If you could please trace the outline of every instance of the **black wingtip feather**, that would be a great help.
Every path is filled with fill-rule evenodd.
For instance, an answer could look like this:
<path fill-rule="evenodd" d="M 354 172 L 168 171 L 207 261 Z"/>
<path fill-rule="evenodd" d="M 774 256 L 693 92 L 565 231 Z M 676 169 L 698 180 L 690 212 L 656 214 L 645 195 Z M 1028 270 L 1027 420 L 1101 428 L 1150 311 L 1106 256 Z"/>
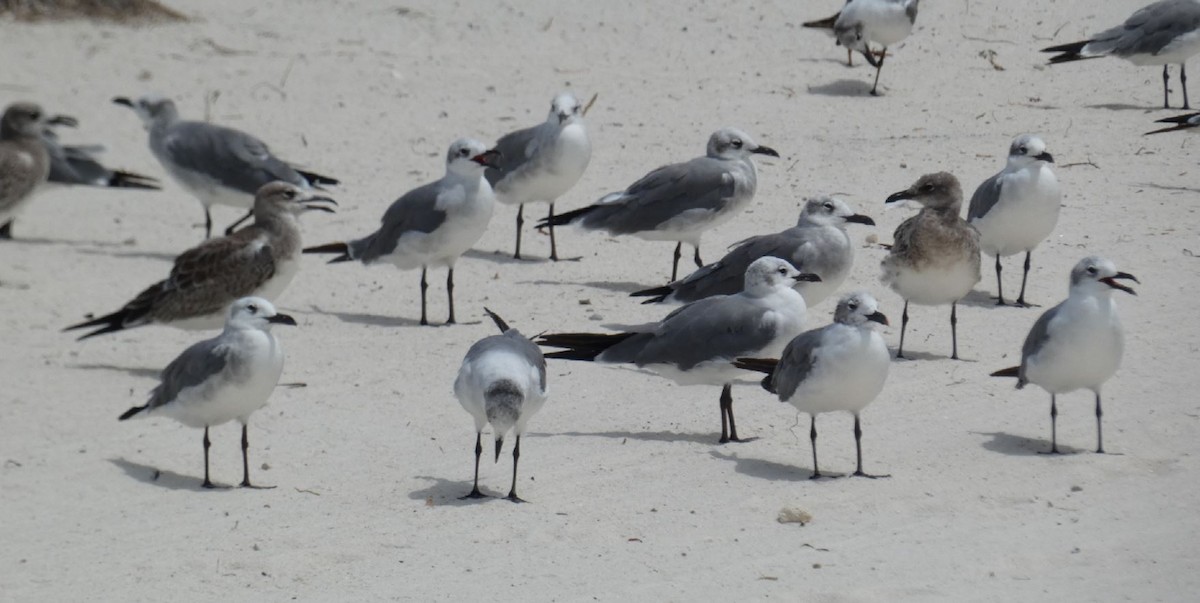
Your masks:
<path fill-rule="evenodd" d="M 119 416 L 119 420 L 122 421 L 127 420 L 147 409 L 147 405 L 133 407 L 123 413 Z"/>
<path fill-rule="evenodd" d="M 295 170 L 303 177 L 315 188 L 319 189 L 323 186 L 336 186 L 341 184 L 340 181 L 334 178 L 312 172 L 300 170 Z"/>
<path fill-rule="evenodd" d="M 312 254 L 335 253 L 342 254 L 332 259 L 327 263 L 336 263 L 354 260 L 351 256 L 348 244 L 344 242 L 336 242 L 302 249 L 302 254 Z"/>
<path fill-rule="evenodd" d="M 670 285 L 636 291 L 630 294 L 631 297 L 649 297 L 651 298 L 640 303 L 644 304 L 650 304 L 662 302 L 672 293 L 674 292 L 674 288 Z"/>
<path fill-rule="evenodd" d="M 802 23 L 802 26 L 808 28 L 829 29 L 833 29 L 837 19 L 840 15 L 840 13 L 827 18 L 806 22 Z"/>
<path fill-rule="evenodd" d="M 80 341 L 96 336 L 126 329 L 128 322 L 132 315 L 130 311 L 123 309 L 116 312 L 97 318 L 73 325 L 67 327 L 62 330 L 65 332 L 87 328 L 102 326 L 102 328 L 96 330 L 85 334 L 76 339 Z"/>
<path fill-rule="evenodd" d="M 1018 378 L 1019 376 L 1020 366 L 1016 366 L 992 372 L 990 376 L 997 377 L 1007 377 Z"/>
<path fill-rule="evenodd" d="M 593 205 L 564 213 L 555 215 L 551 217 L 544 218 L 537 223 L 535 227 L 540 229 L 551 226 L 560 226 L 567 225 L 576 220 L 594 211 L 600 206 Z"/>
<path fill-rule="evenodd" d="M 557 348 L 563 348 L 562 351 L 553 352 L 544 355 L 547 358 L 588 361 L 594 361 L 596 357 L 608 349 L 637 334 L 637 333 L 598 334 L 590 333 L 562 333 L 560 334 L 549 334 L 538 336 L 533 342 L 539 346 Z"/>
<path fill-rule="evenodd" d="M 486 307 L 483 308 L 485 312 L 493 321 L 499 330 L 503 333 L 507 332 L 510 328 L 508 324 L 498 315 Z"/>
<path fill-rule="evenodd" d="M 161 190 L 160 182 L 154 178 L 130 172 L 120 171 L 113 171 L 111 176 L 107 182 L 107 186 L 113 188 L 124 188 L 148 190 Z"/>

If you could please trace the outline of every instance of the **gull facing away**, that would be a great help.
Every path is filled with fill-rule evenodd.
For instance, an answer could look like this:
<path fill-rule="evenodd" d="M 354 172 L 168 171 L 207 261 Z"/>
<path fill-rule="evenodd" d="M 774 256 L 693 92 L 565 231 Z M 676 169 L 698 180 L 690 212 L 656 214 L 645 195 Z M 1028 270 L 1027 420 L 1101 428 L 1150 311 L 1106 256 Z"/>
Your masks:
<path fill-rule="evenodd" d="M 1138 66 L 1163 65 L 1164 108 L 1169 108 L 1169 64 L 1178 62 L 1180 69 L 1180 81 L 1183 92 L 1183 109 L 1189 109 L 1185 65 L 1186 61 L 1200 51 L 1200 0 L 1160 0 L 1138 10 L 1121 25 L 1106 30 L 1087 40 L 1045 48 L 1042 52 L 1061 53 L 1048 60 L 1052 64 L 1111 56 L 1125 59 Z"/>
<path fill-rule="evenodd" d="M 642 303 L 677 302 L 690 302 L 716 295 L 734 294 L 742 289 L 746 268 L 757 258 L 769 256 L 783 258 L 799 269 L 820 276 L 819 282 L 799 281 L 793 286 L 804 298 L 807 306 L 811 308 L 836 291 L 848 275 L 853 261 L 853 246 L 845 230 L 846 223 L 875 224 L 870 217 L 855 213 L 843 200 L 823 196 L 807 200 L 796 225 L 776 234 L 751 237 L 739 243 L 719 261 L 705 266 L 681 280 L 661 287 L 634 292 L 631 296 L 652 298 Z"/>
<path fill-rule="evenodd" d="M 297 325 L 293 317 L 278 312 L 268 300 L 246 296 L 230 305 L 224 329 L 217 337 L 196 343 L 186 349 L 161 372 L 159 385 L 153 389 L 146 404 L 130 408 L 118 418 L 122 421 L 138 416 L 168 416 L 189 427 L 204 429 L 204 488 L 214 488 L 209 471 L 209 428 L 237 419 L 242 425 L 241 445 L 243 462 L 242 487 L 254 488 L 249 478 L 247 423 L 252 413 L 265 406 L 281 375 L 284 359 L 282 348 L 270 328 L 274 324 Z"/>
<path fill-rule="evenodd" d="M 1080 261 L 1071 271 L 1068 298 L 1042 314 L 1032 327 L 1023 344 L 1020 366 L 993 372 L 992 376 L 1018 378 L 1017 390 L 1032 382 L 1051 394 L 1051 411 L 1052 442 L 1049 453 L 1058 454 L 1056 431 L 1057 410 L 1056 395 L 1089 388 L 1094 394 L 1097 431 L 1097 453 L 1103 453 L 1101 387 L 1118 369 L 1123 352 L 1124 336 L 1112 296 L 1113 289 L 1136 295 L 1132 288 L 1117 282 L 1124 279 L 1139 282 L 1132 274 L 1117 271 L 1114 263 L 1102 257 L 1090 256 Z"/>
<path fill-rule="evenodd" d="M 648 240 L 676 240 L 671 281 L 676 280 L 682 245 L 685 241 L 695 248 L 694 260 L 697 267 L 704 266 L 699 254 L 700 239 L 704 232 L 726 222 L 746 207 L 752 199 L 756 188 L 757 176 L 751 153 L 779 157 L 775 150 L 758 144 L 744 132 L 733 128 L 724 128 L 713 133 L 708 140 L 706 156 L 657 168 L 622 191 L 608 194 L 593 205 L 542 220 L 537 228 L 574 223 L 587 230 L 601 230 L 613 235 L 633 235 Z"/>
<path fill-rule="evenodd" d="M 1155 123 L 1165 123 L 1176 124 L 1173 126 L 1159 129 L 1145 133 L 1146 135 L 1153 134 L 1192 129 L 1200 127 L 1200 112 L 1195 113 L 1191 113 L 1174 116 L 1157 120 Z"/>
<path fill-rule="evenodd" d="M 495 167 L 499 153 L 472 139 L 465 138 L 454 141 L 446 155 L 446 174 L 440 179 L 411 190 L 392 203 L 383 216 L 378 230 L 363 238 L 346 242 L 338 242 L 304 249 L 304 253 L 338 253 L 329 263 L 359 261 L 367 265 L 385 261 L 403 270 L 420 267 L 421 325 L 428 325 L 426 310 L 427 268 L 446 266 L 448 270 L 446 285 L 449 305 L 448 324 L 455 324 L 454 299 L 454 266 L 459 257 L 473 246 L 486 230 L 494 209 L 494 194 L 483 173 L 486 167 Z"/>
<path fill-rule="evenodd" d="M 918 0 L 850 0 L 843 8 L 834 23 L 834 32 L 838 42 L 849 50 L 858 51 L 877 71 L 870 94 L 878 95 L 877 88 L 880 74 L 888 48 L 902 41 L 911 34 L 918 11 Z M 877 53 L 871 50 L 870 43 L 879 44 L 883 49 Z"/>
<path fill-rule="evenodd" d="M 894 242 L 890 252 L 882 262 L 883 274 L 881 280 L 905 300 L 900 342 L 896 358 L 903 358 L 903 345 L 908 319 L 908 306 L 910 302 L 920 305 L 951 305 L 952 359 L 958 359 L 956 303 L 981 280 L 981 263 L 978 231 L 961 218 L 962 192 L 958 179 L 946 172 L 922 175 L 909 189 L 892 194 L 886 199 L 887 204 L 912 199 L 923 206 L 919 213 L 901 223 L 894 232 Z"/>
<path fill-rule="evenodd" d="M 854 476 L 874 478 L 886 476 L 867 475 L 863 470 L 862 460 L 860 412 L 881 393 L 891 360 L 884 338 L 871 326 L 873 322 L 888 326 L 887 316 L 878 311 L 877 300 L 867 292 L 846 294 L 838 303 L 832 324 L 800 334 L 788 344 L 779 360 L 767 359 L 738 358 L 735 367 L 767 373 L 761 384 L 764 389 L 811 416 L 810 437 L 813 456 L 813 479 L 821 478 L 817 458 L 816 415 L 827 412 L 845 411 L 853 414 L 857 461 Z"/>
<path fill-rule="evenodd" d="M 1058 181 L 1051 166 L 1055 161 L 1041 138 L 1031 134 L 1023 134 L 1012 140 L 1005 169 L 982 182 L 973 194 L 968 209 L 968 222 L 979 231 L 981 251 L 995 256 L 998 305 L 1005 305 L 1002 289 L 1000 257 L 1025 252 L 1024 269 L 1020 293 L 1015 303 L 1019 306 L 1028 307 L 1025 297 L 1026 284 L 1030 268 L 1032 250 L 1049 236 L 1057 222 L 1061 205 L 1061 194 Z"/>
<path fill-rule="evenodd" d="M 554 98 L 547 119 L 537 126 L 512 132 L 500 138 L 495 147 L 500 154 L 496 167 L 487 169 L 485 175 L 495 194 L 497 201 L 507 205 L 517 204 L 515 259 L 521 259 L 520 248 L 524 221 L 523 208 L 526 203 L 544 201 L 549 203 L 548 219 L 553 220 L 555 201 L 573 187 L 582 176 L 590 160 L 591 148 L 582 106 L 572 93 L 564 92 Z M 558 260 L 555 232 L 551 224 L 549 231 L 551 246 L 550 260 Z"/>
<path fill-rule="evenodd" d="M 802 23 L 802 26 L 808 28 L 828 30 L 828 34 L 836 38 L 834 27 L 841 14 L 841 10 L 839 12 L 830 17 L 822 19 L 805 22 Z M 853 68 L 853 49 L 847 47 L 847 65 Z M 854 0 L 846 0 L 847 5 Z"/>
<path fill-rule="evenodd" d="M 298 262 L 302 244 L 298 216 L 310 209 L 333 213 L 334 200 L 316 195 L 315 191 L 298 187 L 284 182 L 275 182 L 261 187 L 255 201 L 253 224 L 227 236 L 208 240 L 176 257 L 169 277 L 147 288 L 118 311 L 71 326 L 64 330 L 100 327 L 78 338 L 82 340 L 95 336 L 153 323 L 163 324 L 185 329 L 210 329 L 220 326 L 230 304 L 241 297 L 252 296 L 273 300 L 289 285 L 299 266 Z"/>
<path fill-rule="evenodd" d="M 563 350 L 547 354 L 546 358 L 614 363 L 630 363 L 653 371 L 682 385 L 720 385 L 721 443 L 739 440 L 733 415 L 731 388 L 735 379 L 745 374 L 731 364 L 738 357 L 776 356 L 792 338 L 803 331 L 806 312 L 804 300 L 792 287 L 795 281 L 820 279 L 815 275 L 802 273 L 781 258 L 764 257 L 753 262 L 746 270 L 744 291 L 735 294 L 709 297 L 678 308 L 645 331 L 608 334 L 578 333 L 545 334 L 535 339 L 536 344 Z"/>
<path fill-rule="evenodd" d="M 340 181 L 318 174 L 300 170 L 273 155 L 265 143 L 245 132 L 204 122 L 181 120 L 174 101 L 160 96 L 144 96 L 135 100 L 118 97 L 113 102 L 133 109 L 149 133 L 149 148 L 167 172 L 185 189 L 201 202 L 205 215 L 205 238 L 212 237 L 211 205 L 222 205 L 249 210 L 247 214 L 226 229 L 225 234 L 229 234 L 251 215 L 256 194 L 262 186 L 275 181 L 282 181 L 304 188 L 320 188 L 325 185 L 337 185 Z"/>
<path fill-rule="evenodd" d="M 515 329 L 510 328 L 498 315 L 484 308 L 502 333 L 479 340 L 470 347 L 463 361 L 454 385 L 454 392 L 463 408 L 473 417 L 476 431 L 474 480 L 471 492 L 461 498 L 485 498 L 478 488 L 479 464 L 482 452 L 481 433 L 485 425 L 491 424 L 495 443 L 495 458 L 498 462 L 505 435 L 511 431 L 514 435 L 512 484 L 507 499 L 513 502 L 525 502 L 516 494 L 517 466 L 520 454 L 520 441 L 529 419 L 541 409 L 547 396 L 545 359 L 540 348 Z"/>
<path fill-rule="evenodd" d="M 76 123 L 73 118 L 62 116 L 48 117 L 39 105 L 27 102 L 17 102 L 8 106 L 0 118 L 0 239 L 12 239 L 12 224 L 16 217 L 27 208 L 36 188 L 47 181 L 50 170 L 50 157 L 40 138 L 41 131 L 48 125 L 60 124 L 67 125 Z"/>

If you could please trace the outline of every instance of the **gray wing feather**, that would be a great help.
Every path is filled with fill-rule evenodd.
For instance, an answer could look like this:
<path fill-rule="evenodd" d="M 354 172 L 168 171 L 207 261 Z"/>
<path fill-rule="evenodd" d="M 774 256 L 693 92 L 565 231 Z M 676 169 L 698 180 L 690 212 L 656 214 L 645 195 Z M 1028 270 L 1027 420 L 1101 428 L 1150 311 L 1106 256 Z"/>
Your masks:
<path fill-rule="evenodd" d="M 686 211 L 695 209 L 717 211 L 725 207 L 734 193 L 734 181 L 722 160 L 706 157 L 700 157 L 685 163 L 663 166 L 651 172 L 619 194 L 619 199 L 610 204 L 602 203 L 581 219 L 580 224 L 585 228 L 605 230 L 613 234 L 630 234 L 651 230 Z"/>
<path fill-rule="evenodd" d="M 380 229 L 367 237 L 350 243 L 351 254 L 353 258 L 365 262 L 369 262 L 394 251 L 402 235 L 412 232 L 431 233 L 446 221 L 447 213 L 437 208 L 438 199 L 442 191 L 440 180 L 411 190 L 391 204 L 382 218 Z"/>
<path fill-rule="evenodd" d="M 1109 53 L 1119 56 L 1142 54 L 1156 55 L 1177 38 L 1200 27 L 1200 5 L 1193 0 L 1165 0 L 1147 6 L 1137 11 L 1121 25 L 1105 31 L 1093 37 L 1087 48 L 1090 53 L 1105 54 Z"/>
<path fill-rule="evenodd" d="M 801 244 L 793 234 L 794 229 L 789 229 L 779 233 L 748 238 L 716 262 L 700 268 L 677 283 L 674 290 L 673 298 L 678 301 L 687 302 L 718 295 L 729 295 L 741 292 L 744 286 L 745 271 L 752 262 L 762 257 L 771 256 L 792 260 L 795 266 L 794 252 L 800 251 Z"/>
<path fill-rule="evenodd" d="M 510 328 L 505 334 L 489 336 L 474 343 L 469 349 L 465 358 L 465 362 L 473 362 L 490 352 L 497 351 L 502 351 L 514 354 L 522 358 L 532 367 L 536 367 L 539 373 L 541 391 L 546 391 L 546 362 L 541 349 L 518 331 Z"/>
<path fill-rule="evenodd" d="M 298 186 L 309 186 L 307 180 L 288 164 L 272 155 L 267 145 L 257 138 L 238 130 L 201 122 L 179 122 L 171 126 L 165 135 L 163 142 L 164 151 L 171 162 L 184 169 L 202 174 L 226 186 L 252 195 L 263 185 L 279 179 Z"/>
<path fill-rule="evenodd" d="M 173 401 L 182 390 L 199 385 L 222 372 L 227 364 L 229 349 L 218 337 L 193 344 L 168 365 L 160 374 L 161 383 L 151 391 L 148 408 L 155 408 Z"/>
<path fill-rule="evenodd" d="M 1029 358 L 1039 353 L 1046 343 L 1050 339 L 1049 324 L 1056 317 L 1062 306 L 1060 303 L 1042 314 L 1031 328 L 1022 346 L 1022 358 L 1019 373 L 1018 387 L 1022 386 L 1027 383 L 1025 372 Z"/>
<path fill-rule="evenodd" d="M 773 384 L 778 395 L 781 400 L 787 400 L 791 398 L 802 383 L 811 373 L 816 365 L 817 359 L 814 352 L 821 344 L 827 326 L 817 329 L 808 331 L 796 337 L 788 344 L 783 353 L 773 375 Z"/>
<path fill-rule="evenodd" d="M 485 177 L 493 187 L 502 180 L 516 172 L 528 163 L 536 154 L 537 148 L 536 141 L 540 126 L 515 131 L 504 136 L 498 140 L 494 148 L 500 152 L 501 156 L 498 168 L 489 168 L 485 170 Z"/>
<path fill-rule="evenodd" d="M 731 361 L 740 356 L 753 355 L 770 343 L 775 335 L 774 329 L 762 321 L 764 310 L 749 304 L 734 296 L 719 296 L 705 299 L 683 306 L 667 316 L 652 333 L 640 334 L 623 341 L 601 355 L 603 361 L 632 361 L 639 366 L 654 364 L 671 364 L 682 370 L 689 370 L 702 362 L 718 360 Z M 621 356 L 632 356 L 631 360 L 620 360 Z"/>
<path fill-rule="evenodd" d="M 985 180 L 975 191 L 970 201 L 968 212 L 968 221 L 985 216 L 995 205 L 999 201 L 1002 192 L 1004 172 L 1000 172 Z"/>

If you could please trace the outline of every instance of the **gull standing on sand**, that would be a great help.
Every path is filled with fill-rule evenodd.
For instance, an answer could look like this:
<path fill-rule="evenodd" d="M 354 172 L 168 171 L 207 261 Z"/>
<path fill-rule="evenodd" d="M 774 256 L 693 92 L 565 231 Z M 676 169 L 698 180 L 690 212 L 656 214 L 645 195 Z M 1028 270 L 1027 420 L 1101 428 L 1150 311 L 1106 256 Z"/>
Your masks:
<path fill-rule="evenodd" d="M 791 286 L 798 280 L 817 281 L 817 275 L 801 273 L 785 260 L 765 256 L 753 262 L 746 271 L 744 290 L 738 294 L 709 297 L 678 308 L 646 331 L 609 334 L 576 333 L 546 334 L 535 339 L 535 344 L 564 350 L 547 354 L 547 358 L 615 363 L 629 363 L 651 370 L 682 385 L 720 385 L 721 443 L 739 440 L 733 415 L 731 388 L 735 379 L 745 374 L 731 364 L 738 357 L 776 356 L 792 338 L 802 332 L 806 315 L 805 301 Z"/>
<path fill-rule="evenodd" d="M 902 328 L 897 358 L 903 358 L 904 338 L 908 321 L 908 306 L 910 302 L 920 305 L 951 305 L 952 359 L 957 359 L 956 305 L 981 279 L 981 263 L 978 231 L 960 217 L 962 193 L 959 181 L 946 171 L 922 176 L 908 189 L 892 194 L 885 202 L 889 204 L 904 200 L 913 200 L 924 206 L 919 213 L 901 223 L 894 232 L 894 242 L 890 252 L 882 262 L 883 274 L 881 279 L 905 300 L 902 316 Z"/>
<path fill-rule="evenodd" d="M 836 38 L 834 27 L 841 14 L 841 10 L 839 12 L 830 17 L 826 18 L 802 23 L 803 27 L 828 30 L 828 34 Z M 853 68 L 853 49 L 847 47 L 847 65 Z M 847 5 L 854 0 L 846 0 Z"/>
<path fill-rule="evenodd" d="M 1160 0 L 1138 10 L 1122 24 L 1102 32 L 1087 40 L 1045 48 L 1042 52 L 1061 53 L 1048 60 L 1052 64 L 1110 56 L 1123 58 L 1138 66 L 1163 65 L 1164 108 L 1169 108 L 1169 64 L 1178 63 L 1180 67 L 1180 81 L 1183 92 L 1183 109 L 1190 109 L 1187 92 L 1185 62 L 1200 51 L 1200 0 Z"/>
<path fill-rule="evenodd" d="M 41 131 L 48 125 L 59 124 L 69 125 L 76 122 L 73 118 L 63 116 L 47 117 L 39 105 L 26 102 L 17 102 L 8 106 L 0 118 L 0 239 L 12 239 L 12 222 L 28 205 L 36 188 L 47 181 L 50 169 L 50 156 L 40 138 Z"/>
<path fill-rule="evenodd" d="M 494 194 L 484 175 L 485 168 L 496 166 L 499 153 L 472 139 L 465 138 L 454 141 L 446 155 L 446 174 L 440 179 L 409 191 L 392 203 L 383 216 L 379 230 L 361 239 L 328 244 L 305 249 L 303 253 L 339 253 L 330 263 L 359 261 L 366 265 L 385 261 L 403 270 L 420 267 L 421 325 L 428 325 L 426 310 L 427 268 L 446 266 L 448 270 L 446 285 L 449 305 L 448 324 L 455 324 L 453 288 L 454 266 L 459 257 L 473 246 L 486 230 L 494 209 Z"/>
<path fill-rule="evenodd" d="M 1000 257 L 1025 252 L 1025 259 L 1021 290 L 1015 305 L 1029 307 L 1025 299 L 1026 282 L 1030 268 L 1032 250 L 1049 236 L 1057 223 L 1061 204 L 1061 194 L 1058 181 L 1051 167 L 1054 161 L 1043 140 L 1033 134 L 1022 134 L 1011 142 L 1006 168 L 984 181 L 973 194 L 968 209 L 968 222 L 980 232 L 980 245 L 982 252 L 995 256 L 998 305 L 1005 305 L 1002 289 Z"/>
<path fill-rule="evenodd" d="M 1057 407 L 1055 396 L 1085 388 L 1095 394 L 1095 414 L 1097 426 L 1097 453 L 1103 453 L 1101 387 L 1118 369 L 1123 353 L 1124 335 L 1112 296 L 1113 289 L 1136 295 L 1135 291 L 1117 280 L 1139 281 L 1131 274 L 1119 272 L 1112 261 L 1097 256 L 1090 256 L 1080 261 L 1071 271 L 1069 295 L 1066 300 L 1042 314 L 1032 327 L 1023 344 L 1020 366 L 993 372 L 992 376 L 1018 378 L 1018 390 L 1032 382 L 1051 394 L 1052 454 L 1058 454 L 1056 431 Z"/>
<path fill-rule="evenodd" d="M 775 234 L 752 237 L 740 243 L 720 260 L 704 267 L 681 280 L 662 287 L 633 292 L 631 296 L 652 298 L 642 303 L 675 302 L 690 302 L 715 295 L 735 294 L 742 289 L 746 268 L 756 259 L 767 256 L 783 258 L 799 269 L 820 276 L 820 282 L 799 281 L 793 286 L 804 298 L 807 306 L 811 308 L 836 291 L 848 275 L 853 262 L 853 246 L 845 230 L 846 223 L 875 224 L 870 217 L 856 213 L 842 200 L 825 196 L 807 200 L 796 226 Z"/>
<path fill-rule="evenodd" d="M 155 178 L 132 172 L 108 168 L 99 161 L 97 155 L 105 150 L 102 145 L 75 146 L 60 144 L 56 131 L 50 128 L 43 128 L 40 135 L 50 157 L 50 168 L 48 182 L 52 184 L 77 185 L 109 188 L 161 190 L 160 182 Z"/>
<path fill-rule="evenodd" d="M 495 194 L 497 201 L 507 205 L 517 204 L 515 259 L 521 259 L 520 249 L 524 221 L 523 208 L 525 203 L 544 201 L 549 203 L 548 220 L 553 221 L 555 201 L 573 187 L 583 175 L 591 156 L 591 146 L 583 116 L 583 107 L 571 92 L 564 92 L 553 99 L 548 117 L 542 124 L 510 133 L 499 139 L 495 148 L 500 154 L 496 167 L 487 169 L 485 175 Z M 558 260 L 555 232 L 552 224 L 549 229 L 551 247 L 550 260 Z"/>
<path fill-rule="evenodd" d="M 149 145 L 153 154 L 172 177 L 201 202 L 205 213 L 205 237 L 210 238 L 212 232 L 211 205 L 223 205 L 250 210 L 246 215 L 225 229 L 227 235 L 251 216 L 257 191 L 269 182 L 282 181 L 304 188 L 319 188 L 323 185 L 337 185 L 340 181 L 314 173 L 302 171 L 274 156 L 265 143 L 245 132 L 208 123 L 181 120 L 174 101 L 160 96 L 144 96 L 136 100 L 119 97 L 112 102 L 134 109 L 149 134 Z"/>
<path fill-rule="evenodd" d="M 280 377 L 284 361 L 284 354 L 276 338 L 269 330 L 272 324 L 297 325 L 293 317 L 278 312 L 268 300 L 246 296 L 230 305 L 224 329 L 219 336 L 193 344 L 168 365 L 160 375 L 161 383 L 153 390 L 146 404 L 131 408 L 118 418 L 122 421 L 138 416 L 168 416 L 189 427 L 204 429 L 203 443 L 205 468 L 203 487 L 214 488 L 209 476 L 209 428 L 237 419 L 242 425 L 241 445 L 243 461 L 242 487 L 252 487 L 249 477 L 247 422 L 252 413 L 265 406 Z"/>
<path fill-rule="evenodd" d="M 877 301 L 868 292 L 846 294 L 837 304 L 833 324 L 801 334 L 789 343 L 779 360 L 743 358 L 734 363 L 736 367 L 768 373 L 762 382 L 763 388 L 811 416 L 810 437 L 813 456 L 813 480 L 822 477 L 817 461 L 816 415 L 826 412 L 845 411 L 853 414 L 857 461 L 854 476 L 875 478 L 884 476 L 867 475 L 863 470 L 862 460 L 860 412 L 881 393 L 891 360 L 884 338 L 872 327 L 871 322 L 888 325 L 887 317 L 879 311 Z"/>
<path fill-rule="evenodd" d="M 850 0 L 842 9 L 834 23 L 834 33 L 838 43 L 848 49 L 860 52 L 869 63 L 877 69 L 871 94 L 878 95 L 877 88 L 880 74 L 888 48 L 907 38 L 912 32 L 918 10 L 918 0 Z M 870 47 L 871 42 L 882 46 L 882 50 L 876 53 Z"/>
<path fill-rule="evenodd" d="M 316 195 L 314 191 L 282 182 L 275 182 L 261 187 L 255 199 L 253 224 L 225 237 L 207 240 L 177 257 L 169 277 L 149 287 L 116 312 L 68 327 L 64 330 L 101 327 L 80 337 L 80 341 L 95 336 L 153 323 L 164 324 L 184 329 L 211 329 L 220 325 L 230 304 L 241 297 L 254 296 L 274 300 L 292 280 L 299 266 L 298 262 L 302 244 L 297 216 L 311 209 L 333 213 L 334 200 Z"/>
<path fill-rule="evenodd" d="M 542 220 L 537 228 L 574 223 L 587 230 L 601 230 L 613 235 L 633 235 L 648 240 L 676 240 L 671 281 L 676 280 L 682 245 L 685 241 L 695 248 L 694 260 L 697 267 L 704 266 L 699 254 L 700 239 L 704 232 L 726 222 L 746 207 L 753 198 L 758 180 L 751 153 L 779 157 L 775 150 L 758 144 L 741 130 L 726 127 L 713 133 L 708 140 L 706 156 L 661 167 L 644 176 L 624 190 L 606 195 L 593 205 Z"/>
<path fill-rule="evenodd" d="M 524 502 L 516 493 L 517 473 L 521 438 L 529 419 L 541 409 L 547 397 L 545 358 L 538 347 L 518 331 L 509 327 L 498 315 L 484 308 L 502 333 L 479 340 L 470 347 L 463 361 L 454 385 L 455 394 L 463 408 L 472 415 L 476 429 L 474 487 L 464 498 L 484 498 L 478 487 L 480 457 L 482 453 L 481 433 L 486 423 L 491 425 L 495 443 L 495 458 L 498 462 L 505 435 L 511 431 L 515 434 L 512 483 L 507 499 L 513 502 Z"/>

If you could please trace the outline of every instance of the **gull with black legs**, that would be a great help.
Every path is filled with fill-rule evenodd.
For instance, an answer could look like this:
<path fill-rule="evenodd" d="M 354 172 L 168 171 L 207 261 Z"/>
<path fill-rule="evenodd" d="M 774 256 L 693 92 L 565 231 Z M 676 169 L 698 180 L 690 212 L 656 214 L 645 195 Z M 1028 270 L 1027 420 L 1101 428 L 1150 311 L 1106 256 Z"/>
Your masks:
<path fill-rule="evenodd" d="M 888 48 L 906 39 L 912 32 L 918 10 L 918 0 L 850 0 L 842 9 L 835 20 L 833 27 L 835 36 L 839 44 L 850 50 L 860 52 L 871 66 L 877 68 L 870 94 L 877 95 L 879 78 Z M 878 52 L 871 49 L 871 43 L 878 44 L 882 47 Z"/>

